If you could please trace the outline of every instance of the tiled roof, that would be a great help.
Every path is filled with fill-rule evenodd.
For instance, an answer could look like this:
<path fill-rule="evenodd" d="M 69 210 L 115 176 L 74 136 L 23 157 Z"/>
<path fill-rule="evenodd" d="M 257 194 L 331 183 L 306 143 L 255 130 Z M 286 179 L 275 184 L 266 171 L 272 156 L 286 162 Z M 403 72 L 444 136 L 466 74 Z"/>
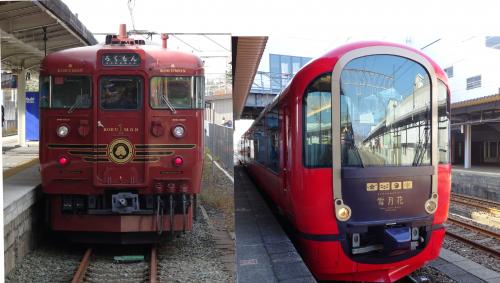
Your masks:
<path fill-rule="evenodd" d="M 451 104 L 451 109 L 463 108 L 464 107 L 479 105 L 488 103 L 493 102 L 500 101 L 500 93 L 496 94 L 468 100 L 458 102 L 454 103 Z"/>

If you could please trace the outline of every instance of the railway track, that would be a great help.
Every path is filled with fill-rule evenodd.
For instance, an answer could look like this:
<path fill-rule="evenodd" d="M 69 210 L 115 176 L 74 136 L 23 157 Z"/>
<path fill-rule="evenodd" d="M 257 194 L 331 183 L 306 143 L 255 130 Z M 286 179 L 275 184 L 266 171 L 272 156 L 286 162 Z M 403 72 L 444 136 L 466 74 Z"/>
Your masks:
<path fill-rule="evenodd" d="M 488 211 L 495 214 L 500 214 L 500 203 L 494 201 L 482 199 L 465 195 L 455 193 L 451 193 L 451 201 L 457 203 L 464 205 L 473 207 Z"/>
<path fill-rule="evenodd" d="M 462 221 L 459 217 L 455 217 L 450 212 L 450 216 L 448 219 L 447 224 L 446 234 L 470 245 L 481 250 L 485 251 L 489 253 L 498 259 L 500 256 L 499 246 L 500 238 L 500 234 L 471 224 L 466 221 Z"/>
<path fill-rule="evenodd" d="M 72 279 L 72 283 L 91 282 L 145 282 L 156 283 L 158 278 L 157 250 L 155 245 L 152 245 L 149 251 L 149 266 L 146 262 L 142 261 L 131 263 L 117 263 L 112 261 L 109 256 L 96 255 L 91 248 L 86 250 L 83 256 L 79 266 Z"/>

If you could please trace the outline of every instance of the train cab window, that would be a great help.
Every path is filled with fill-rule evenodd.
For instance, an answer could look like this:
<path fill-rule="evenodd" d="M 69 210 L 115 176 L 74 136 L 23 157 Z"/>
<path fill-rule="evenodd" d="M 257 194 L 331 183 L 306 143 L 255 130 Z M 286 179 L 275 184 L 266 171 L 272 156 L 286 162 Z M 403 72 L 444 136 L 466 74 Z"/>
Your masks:
<path fill-rule="evenodd" d="M 200 109 L 204 107 L 203 97 L 204 97 L 204 77 L 154 77 L 151 79 L 150 92 L 150 104 L 153 109 L 168 109 L 171 107 L 183 109 L 187 109 L 196 108 Z"/>
<path fill-rule="evenodd" d="M 327 73 L 314 80 L 306 89 L 303 102 L 304 124 L 303 144 L 304 144 L 303 152 L 304 164 L 307 167 L 332 167 L 332 144 L 331 121 L 332 114 L 331 111 L 331 74 Z"/>
<path fill-rule="evenodd" d="M 442 81 L 438 80 L 438 133 L 439 163 L 444 164 L 449 164 L 449 154 L 450 156 L 449 148 L 450 134 L 449 130 L 450 124 L 450 98 L 447 87 Z"/>
<path fill-rule="evenodd" d="M 340 84 L 341 97 L 340 112 L 340 117 L 341 154 L 342 166 L 355 167 L 401 166 L 413 166 L 430 165 L 431 159 L 431 97 L 430 78 L 424 67 L 414 61 L 403 57 L 391 55 L 371 55 L 354 59 L 347 63 L 341 73 Z"/>
<path fill-rule="evenodd" d="M 45 108 L 61 108 L 65 109 L 88 108 L 91 106 L 91 76 L 55 76 L 53 77 L 41 77 L 40 82 L 40 107 Z"/>
<path fill-rule="evenodd" d="M 142 88 L 142 79 L 138 77 L 116 76 L 104 77 L 100 80 L 100 105 L 103 110 L 136 110 L 141 106 Z"/>

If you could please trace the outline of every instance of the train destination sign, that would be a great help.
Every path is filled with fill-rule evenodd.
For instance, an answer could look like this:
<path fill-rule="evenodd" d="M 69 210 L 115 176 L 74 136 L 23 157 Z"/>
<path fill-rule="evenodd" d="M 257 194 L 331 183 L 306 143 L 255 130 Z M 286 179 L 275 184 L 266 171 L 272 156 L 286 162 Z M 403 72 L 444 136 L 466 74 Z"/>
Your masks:
<path fill-rule="evenodd" d="M 106 54 L 103 54 L 102 59 L 102 65 L 105 66 L 139 66 L 141 62 L 141 60 L 138 54 L 134 53 L 110 53 Z"/>

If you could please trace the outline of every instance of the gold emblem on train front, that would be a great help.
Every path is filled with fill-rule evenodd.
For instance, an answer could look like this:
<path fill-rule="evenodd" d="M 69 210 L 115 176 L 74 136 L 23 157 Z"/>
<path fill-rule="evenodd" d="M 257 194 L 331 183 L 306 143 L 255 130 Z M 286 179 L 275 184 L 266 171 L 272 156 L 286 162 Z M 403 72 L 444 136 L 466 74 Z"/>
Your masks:
<path fill-rule="evenodd" d="M 391 182 L 391 190 L 400 190 L 401 188 L 401 182 Z"/>
<path fill-rule="evenodd" d="M 367 183 L 366 186 L 366 190 L 369 191 L 377 191 L 378 189 L 378 183 Z"/>
<path fill-rule="evenodd" d="M 134 154 L 132 144 L 126 139 L 120 138 L 112 141 L 108 148 L 108 155 L 111 161 L 118 164 L 123 164 L 129 162 L 132 158 Z"/>
<path fill-rule="evenodd" d="M 412 189 L 413 185 L 413 182 L 411 181 L 404 181 L 403 184 L 403 189 Z"/>
<path fill-rule="evenodd" d="M 390 190 L 390 182 L 382 182 L 380 183 L 379 184 L 379 190 L 383 191 L 386 190 Z"/>

